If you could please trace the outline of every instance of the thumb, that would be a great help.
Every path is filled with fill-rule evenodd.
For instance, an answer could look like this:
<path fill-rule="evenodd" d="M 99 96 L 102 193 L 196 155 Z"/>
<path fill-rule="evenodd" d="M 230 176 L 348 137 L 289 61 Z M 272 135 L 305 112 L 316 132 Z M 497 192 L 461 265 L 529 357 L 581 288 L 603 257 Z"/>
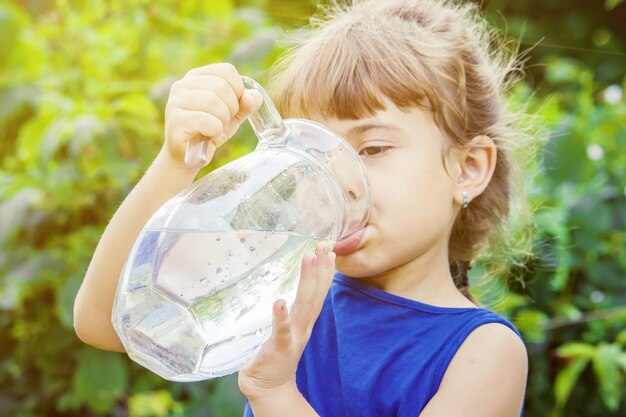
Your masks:
<path fill-rule="evenodd" d="M 262 95 L 257 90 L 245 90 L 239 101 L 239 111 L 233 118 L 225 131 L 226 135 L 226 138 L 230 138 L 244 121 L 261 106 L 263 99 Z"/>
<path fill-rule="evenodd" d="M 242 116 L 242 121 L 259 108 L 263 102 L 263 98 L 260 92 L 255 90 L 245 90 L 239 102 L 239 113 L 235 117 Z"/>

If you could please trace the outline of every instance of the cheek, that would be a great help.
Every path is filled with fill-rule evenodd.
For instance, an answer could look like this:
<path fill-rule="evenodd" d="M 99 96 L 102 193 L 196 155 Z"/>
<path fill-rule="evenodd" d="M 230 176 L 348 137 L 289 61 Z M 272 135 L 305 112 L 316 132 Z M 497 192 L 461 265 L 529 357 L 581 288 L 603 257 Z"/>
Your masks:
<path fill-rule="evenodd" d="M 452 181 L 443 169 L 440 164 L 422 162 L 414 160 L 387 166 L 371 166 L 368 171 L 372 197 L 373 210 L 377 217 L 377 222 L 388 223 L 393 229 L 400 230 L 408 228 L 414 230 L 417 223 L 428 228 L 447 221 L 453 207 L 452 202 Z"/>

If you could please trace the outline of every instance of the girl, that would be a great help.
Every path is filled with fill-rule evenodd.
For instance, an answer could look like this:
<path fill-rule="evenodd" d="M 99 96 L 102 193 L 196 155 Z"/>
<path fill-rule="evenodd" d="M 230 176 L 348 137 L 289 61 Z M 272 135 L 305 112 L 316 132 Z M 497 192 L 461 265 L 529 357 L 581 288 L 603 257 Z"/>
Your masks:
<path fill-rule="evenodd" d="M 511 180 L 514 169 L 507 148 L 516 135 L 502 99 L 504 80 L 514 66 L 491 49 L 484 23 L 478 18 L 474 7 L 441 0 L 362 0 L 346 6 L 334 5 L 280 61 L 273 82 L 274 99 L 283 117 L 305 117 L 323 123 L 348 140 L 361 157 L 372 189 L 372 212 L 366 227 L 331 248 L 322 245 L 304 258 L 296 300 L 289 313 L 282 299 L 274 303 L 272 335 L 257 355 L 239 374 L 239 387 L 248 400 L 245 416 L 414 416 L 429 417 L 468 416 L 514 417 L 521 414 L 527 370 L 525 345 L 513 325 L 491 311 L 477 307 L 468 292 L 467 269 L 491 233 L 507 216 L 512 195 Z M 197 173 L 183 164 L 186 143 L 199 134 L 209 141 L 208 160 L 260 103 L 259 95 L 244 89 L 237 70 L 229 64 L 216 64 L 194 69 L 173 85 L 166 110 L 166 138 L 162 150 L 146 173 L 115 214 L 98 245 L 75 304 L 75 328 L 82 341 L 104 349 L 124 350 L 109 322 L 114 293 L 119 273 L 141 228 L 160 205 L 190 184 Z"/>

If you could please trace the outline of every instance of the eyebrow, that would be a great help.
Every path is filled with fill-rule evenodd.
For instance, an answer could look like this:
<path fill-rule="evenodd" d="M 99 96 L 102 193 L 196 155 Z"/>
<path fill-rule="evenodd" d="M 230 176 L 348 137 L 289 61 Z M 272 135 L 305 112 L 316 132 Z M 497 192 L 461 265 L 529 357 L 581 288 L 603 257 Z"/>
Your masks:
<path fill-rule="evenodd" d="M 379 122 L 373 122 L 369 123 L 365 123 L 351 128 L 347 132 L 349 136 L 361 134 L 370 130 L 380 129 L 398 131 L 403 131 L 400 127 L 394 124 L 383 123 Z"/>

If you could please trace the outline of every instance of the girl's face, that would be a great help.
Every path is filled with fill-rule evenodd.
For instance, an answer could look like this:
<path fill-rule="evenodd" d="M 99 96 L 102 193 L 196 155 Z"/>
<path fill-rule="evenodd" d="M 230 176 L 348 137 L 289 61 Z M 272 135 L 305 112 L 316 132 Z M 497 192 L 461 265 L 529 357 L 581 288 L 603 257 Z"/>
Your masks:
<path fill-rule="evenodd" d="M 415 107 L 405 112 L 388 100 L 385 109 L 376 113 L 373 117 L 355 120 L 343 120 L 323 118 L 316 119 L 347 140 L 359 154 L 363 163 L 371 186 L 372 202 L 371 214 L 361 239 L 356 248 L 350 248 L 351 253 L 338 253 L 336 264 L 338 270 L 347 275 L 358 278 L 380 278 L 391 279 L 395 275 L 411 273 L 421 274 L 425 271 L 441 271 L 449 274 L 447 253 L 448 241 L 456 210 L 453 202 L 454 182 L 444 168 L 444 151 L 447 139 L 438 128 L 429 110 Z"/>

